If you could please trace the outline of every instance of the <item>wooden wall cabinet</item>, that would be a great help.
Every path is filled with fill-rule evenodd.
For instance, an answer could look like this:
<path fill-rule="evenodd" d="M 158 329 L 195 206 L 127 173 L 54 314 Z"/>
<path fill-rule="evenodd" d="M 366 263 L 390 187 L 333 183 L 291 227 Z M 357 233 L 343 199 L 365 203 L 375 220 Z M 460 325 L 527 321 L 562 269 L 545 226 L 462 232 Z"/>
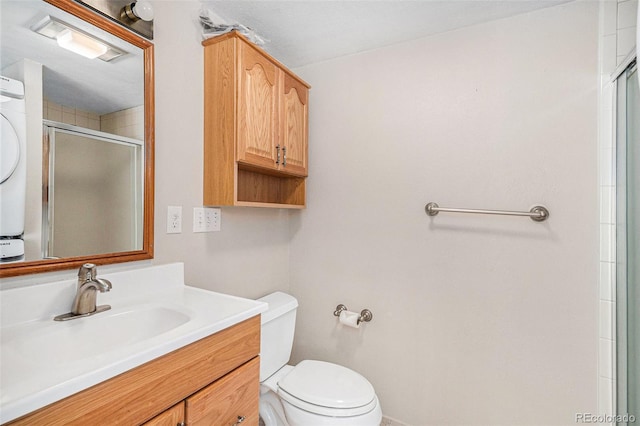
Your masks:
<path fill-rule="evenodd" d="M 238 422 L 238 416 L 244 417 L 242 426 L 257 426 L 259 422 L 259 372 L 260 316 L 256 316 L 140 366 L 11 422 L 7 425 L 76 425 L 81 426 L 107 424 L 158 426 L 174 426 L 183 423 L 187 426 L 212 425 L 232 425 Z"/>
<path fill-rule="evenodd" d="M 310 86 L 265 52 L 236 32 L 203 41 L 205 66 L 204 97 L 204 205 L 303 208 L 305 204 L 305 179 L 308 173 L 308 94 Z"/>

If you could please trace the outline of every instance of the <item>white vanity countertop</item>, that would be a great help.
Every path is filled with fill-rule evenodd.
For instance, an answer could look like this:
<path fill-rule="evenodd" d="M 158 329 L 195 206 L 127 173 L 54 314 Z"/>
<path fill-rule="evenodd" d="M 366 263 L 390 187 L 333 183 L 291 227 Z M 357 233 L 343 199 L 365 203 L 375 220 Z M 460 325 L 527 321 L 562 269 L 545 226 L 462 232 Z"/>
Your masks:
<path fill-rule="evenodd" d="M 76 290 L 76 280 L 70 280 L 0 291 L 1 316 L 0 375 L 0 423 L 5 423 L 106 380 L 140 365 L 264 312 L 269 307 L 265 303 L 195 288 L 184 285 L 183 264 L 177 263 L 102 275 L 98 267 L 98 277 L 110 280 L 114 288 L 108 293 L 98 293 L 97 305 L 110 304 L 112 309 L 95 315 L 63 322 L 53 321 L 54 316 L 69 312 Z"/>

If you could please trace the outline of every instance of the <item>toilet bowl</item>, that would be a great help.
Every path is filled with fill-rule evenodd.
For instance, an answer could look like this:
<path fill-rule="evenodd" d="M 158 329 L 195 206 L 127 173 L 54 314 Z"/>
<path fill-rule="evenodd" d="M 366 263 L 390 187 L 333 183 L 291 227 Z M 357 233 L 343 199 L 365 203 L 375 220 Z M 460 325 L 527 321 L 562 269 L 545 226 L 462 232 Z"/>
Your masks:
<path fill-rule="evenodd" d="M 258 299 L 269 304 L 268 310 L 262 314 L 261 340 L 260 405 L 260 416 L 266 426 L 378 426 L 382 418 L 381 408 L 373 387 L 367 379 L 349 368 L 328 362 L 313 360 L 303 360 L 295 366 L 287 365 L 292 349 L 297 304 L 297 300 L 286 293 L 277 292 Z"/>

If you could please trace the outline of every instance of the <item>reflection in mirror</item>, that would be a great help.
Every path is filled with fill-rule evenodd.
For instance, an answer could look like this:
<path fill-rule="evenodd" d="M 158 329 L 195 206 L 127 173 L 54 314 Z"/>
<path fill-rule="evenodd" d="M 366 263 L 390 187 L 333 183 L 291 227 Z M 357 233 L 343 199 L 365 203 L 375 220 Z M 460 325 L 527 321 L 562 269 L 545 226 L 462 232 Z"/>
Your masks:
<path fill-rule="evenodd" d="M 44 175 L 48 182 L 46 202 L 44 206 L 43 239 L 44 258 L 72 257 L 93 254 L 108 253 L 142 249 L 142 215 L 143 143 L 138 140 L 62 124 L 45 120 L 45 152 L 49 153 L 44 159 Z"/>
<path fill-rule="evenodd" d="M 3 100 L 0 106 L 2 129 L 2 158 L 13 158 L 6 168 L 3 159 L 0 189 L 0 250 L 2 257 L 0 276 L 72 268 L 88 260 L 98 264 L 152 258 L 153 176 L 153 47 L 151 43 L 70 0 L 1 0 L 0 5 L 0 70 Z M 15 227 L 3 218 L 16 217 Z"/>

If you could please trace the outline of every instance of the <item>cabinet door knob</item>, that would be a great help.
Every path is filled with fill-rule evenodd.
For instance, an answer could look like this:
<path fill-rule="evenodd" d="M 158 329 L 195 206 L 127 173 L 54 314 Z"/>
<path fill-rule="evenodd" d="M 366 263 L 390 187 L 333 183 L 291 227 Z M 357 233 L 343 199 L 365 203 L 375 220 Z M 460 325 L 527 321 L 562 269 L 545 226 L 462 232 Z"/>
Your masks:
<path fill-rule="evenodd" d="M 284 147 L 282 148 L 283 154 L 283 166 L 286 166 L 287 159 L 286 154 L 286 147 Z"/>
<path fill-rule="evenodd" d="M 237 426 L 241 424 L 243 421 L 244 423 L 245 417 L 243 416 L 238 416 L 237 418 L 237 422 L 233 424 L 235 425 L 232 426 Z"/>
<path fill-rule="evenodd" d="M 277 153 L 276 160 L 276 165 L 280 164 L 280 145 L 277 145 L 276 148 Z"/>

